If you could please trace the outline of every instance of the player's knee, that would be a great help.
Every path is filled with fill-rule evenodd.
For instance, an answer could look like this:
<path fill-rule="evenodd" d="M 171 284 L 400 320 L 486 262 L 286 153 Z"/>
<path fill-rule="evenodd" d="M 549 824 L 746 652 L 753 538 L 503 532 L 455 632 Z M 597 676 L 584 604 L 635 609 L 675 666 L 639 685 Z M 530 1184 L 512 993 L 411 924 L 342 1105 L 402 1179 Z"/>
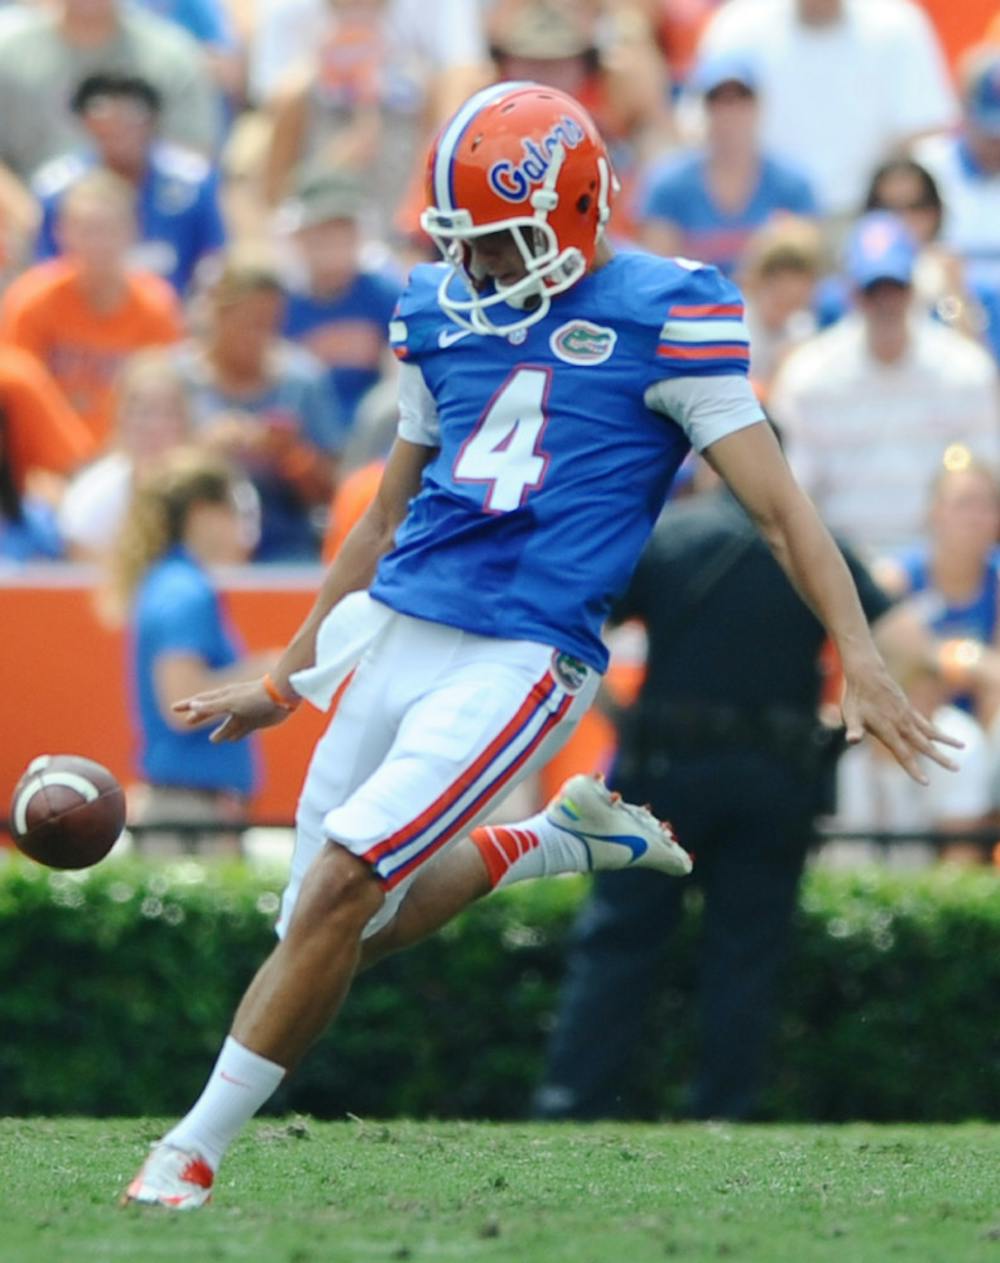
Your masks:
<path fill-rule="evenodd" d="M 334 842 L 325 846 L 313 865 L 303 889 L 304 900 L 300 900 L 308 909 L 308 920 L 313 924 L 329 925 L 335 922 L 348 922 L 360 930 L 384 903 L 384 894 L 368 863 Z"/>

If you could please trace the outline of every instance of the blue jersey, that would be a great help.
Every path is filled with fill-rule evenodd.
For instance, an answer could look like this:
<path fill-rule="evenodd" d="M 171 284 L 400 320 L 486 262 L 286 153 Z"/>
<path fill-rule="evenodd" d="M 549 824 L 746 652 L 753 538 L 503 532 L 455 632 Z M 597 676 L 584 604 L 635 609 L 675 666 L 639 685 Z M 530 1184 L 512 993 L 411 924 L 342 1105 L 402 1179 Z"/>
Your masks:
<path fill-rule="evenodd" d="M 331 387 L 339 405 L 343 424 L 347 429 L 352 425 L 360 399 L 379 380 L 381 360 L 388 341 L 388 323 L 399 297 L 400 285 L 394 277 L 384 273 L 359 271 L 344 291 L 328 299 L 305 293 L 291 293 L 287 300 L 284 325 L 285 336 L 307 348 L 326 366 Z"/>
<path fill-rule="evenodd" d="M 165 143 L 155 143 L 150 150 L 148 166 L 137 192 L 136 210 L 140 240 L 131 253 L 131 265 L 161 274 L 181 294 L 189 287 L 200 259 L 225 245 L 225 229 L 218 199 L 218 174 L 202 156 Z M 63 198 L 70 187 L 97 164 L 96 156 L 85 151 L 58 158 L 40 169 L 31 186 L 42 207 L 42 220 L 36 245 L 36 258 L 41 261 L 59 254 L 55 228 Z"/>
<path fill-rule="evenodd" d="M 375 598 L 404 613 L 490 636 L 546 642 L 603 672 L 608 655 L 599 635 L 612 599 L 624 589 L 691 441 L 681 423 L 649 404 L 664 381 L 695 379 L 723 399 L 707 442 L 762 417 L 755 404 L 735 422 L 725 418 L 726 377 L 747 391 L 748 351 L 739 292 L 716 269 L 636 252 L 618 255 L 555 299 L 543 320 L 507 338 L 466 333 L 449 319 L 436 301 L 444 265 L 417 266 L 389 330 L 393 347 L 404 363 L 418 365 L 437 414 L 436 455 L 430 462 L 391 552 L 381 559 L 371 591 Z"/>

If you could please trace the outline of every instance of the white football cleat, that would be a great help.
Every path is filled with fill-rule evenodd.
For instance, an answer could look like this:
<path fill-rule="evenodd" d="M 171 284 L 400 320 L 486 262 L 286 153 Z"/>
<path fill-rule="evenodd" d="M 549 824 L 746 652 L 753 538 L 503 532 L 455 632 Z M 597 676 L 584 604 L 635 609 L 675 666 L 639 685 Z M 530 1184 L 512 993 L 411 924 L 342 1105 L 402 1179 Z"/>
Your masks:
<path fill-rule="evenodd" d="M 692 871 L 693 859 L 675 840 L 668 824 L 658 820 L 648 809 L 625 802 L 618 793 L 609 791 L 601 778 L 578 773 L 566 781 L 546 809 L 546 816 L 550 823 L 577 838 L 586 848 L 592 870 L 613 870 L 638 867 L 651 868 L 673 876 L 685 876 Z"/>
<path fill-rule="evenodd" d="M 192 1210 L 203 1206 L 211 1199 L 214 1173 L 210 1165 L 198 1154 L 181 1149 L 161 1141 L 156 1143 L 136 1176 L 122 1195 L 119 1203 L 123 1206 L 130 1204 L 155 1205 L 174 1210 Z"/>

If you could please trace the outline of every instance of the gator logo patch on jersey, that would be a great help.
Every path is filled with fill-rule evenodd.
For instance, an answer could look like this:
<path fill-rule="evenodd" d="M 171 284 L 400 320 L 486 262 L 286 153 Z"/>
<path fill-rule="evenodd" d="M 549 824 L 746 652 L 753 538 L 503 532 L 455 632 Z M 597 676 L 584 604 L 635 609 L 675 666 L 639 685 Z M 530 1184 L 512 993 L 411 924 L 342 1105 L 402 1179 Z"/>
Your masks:
<path fill-rule="evenodd" d="M 599 326 L 585 320 L 578 319 L 566 323 L 554 331 L 550 338 L 550 349 L 555 356 L 565 362 L 578 365 L 594 365 L 603 363 L 611 357 L 617 338 L 617 332 L 610 328 Z"/>
<path fill-rule="evenodd" d="M 552 657 L 551 669 L 558 682 L 566 692 L 576 693 L 583 687 L 590 673 L 590 668 L 584 663 L 567 653 L 555 651 Z"/>

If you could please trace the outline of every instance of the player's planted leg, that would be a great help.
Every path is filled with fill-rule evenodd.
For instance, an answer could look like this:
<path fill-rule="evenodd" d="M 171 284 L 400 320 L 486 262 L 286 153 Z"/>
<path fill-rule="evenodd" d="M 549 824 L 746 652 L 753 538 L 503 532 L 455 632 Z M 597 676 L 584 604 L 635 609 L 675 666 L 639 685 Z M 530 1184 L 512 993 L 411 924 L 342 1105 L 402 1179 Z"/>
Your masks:
<path fill-rule="evenodd" d="M 595 777 L 577 775 L 569 779 L 544 811 L 517 825 L 481 827 L 420 873 L 392 922 L 362 945 L 362 930 L 384 901 L 381 887 L 366 863 L 333 843 L 322 848 L 308 874 L 285 937 L 255 977 L 238 1009 L 232 1029 L 202 1096 L 184 1119 L 157 1144 L 122 1200 L 182 1209 L 193 1209 L 209 1201 L 214 1174 L 230 1144 L 335 1016 L 357 969 L 425 938 L 490 889 L 534 877 L 624 867 L 651 867 L 677 876 L 691 872 L 691 861 L 664 825 L 643 808 L 627 804 Z"/>
<path fill-rule="evenodd" d="M 256 975 L 237 1010 L 232 1029 L 202 1095 L 191 1110 L 155 1147 L 122 1200 L 188 1210 L 208 1202 L 214 1175 L 230 1143 L 276 1089 L 284 1077 L 333 1018 L 346 995 L 358 963 L 362 928 L 383 903 L 382 890 L 367 864 L 332 843 L 319 852 L 304 884 L 286 935 Z"/>

